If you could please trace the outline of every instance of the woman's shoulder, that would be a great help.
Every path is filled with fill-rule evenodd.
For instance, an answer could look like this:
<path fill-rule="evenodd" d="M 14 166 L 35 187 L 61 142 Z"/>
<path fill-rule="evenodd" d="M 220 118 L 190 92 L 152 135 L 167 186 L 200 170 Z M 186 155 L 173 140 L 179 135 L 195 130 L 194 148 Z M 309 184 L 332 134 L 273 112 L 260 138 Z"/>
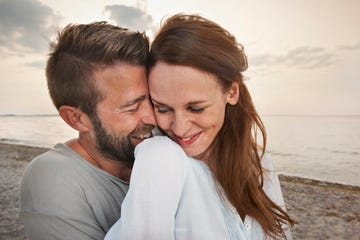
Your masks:
<path fill-rule="evenodd" d="M 145 140 L 137 145 L 135 149 L 135 160 L 134 164 L 133 169 L 142 169 L 142 171 L 153 171 L 157 172 L 159 168 L 163 169 L 169 172 L 174 171 L 178 171 L 182 172 L 185 171 L 189 164 L 189 159 L 185 153 L 180 146 L 169 138 L 165 136 L 156 136 Z"/>
<path fill-rule="evenodd" d="M 185 153 L 180 146 L 169 138 L 165 136 L 155 136 L 150 138 L 143 141 L 136 146 L 135 151 L 135 156 L 139 155 L 140 154 L 154 154 L 157 156 L 167 156 L 169 157 L 174 155 L 178 157 L 186 157 Z"/>

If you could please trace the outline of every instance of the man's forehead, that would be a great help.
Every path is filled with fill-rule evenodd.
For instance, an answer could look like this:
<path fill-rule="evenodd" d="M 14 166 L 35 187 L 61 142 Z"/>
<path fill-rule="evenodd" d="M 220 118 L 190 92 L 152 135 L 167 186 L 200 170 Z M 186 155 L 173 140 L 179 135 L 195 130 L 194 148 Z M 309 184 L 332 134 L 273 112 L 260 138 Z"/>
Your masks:
<path fill-rule="evenodd" d="M 120 65 L 100 69 L 94 72 L 94 76 L 95 86 L 102 94 L 119 94 L 127 96 L 132 94 L 132 98 L 137 98 L 143 95 L 148 93 L 147 84 L 147 79 L 145 69 L 145 67 L 139 66 L 124 65 L 120 64 Z"/>

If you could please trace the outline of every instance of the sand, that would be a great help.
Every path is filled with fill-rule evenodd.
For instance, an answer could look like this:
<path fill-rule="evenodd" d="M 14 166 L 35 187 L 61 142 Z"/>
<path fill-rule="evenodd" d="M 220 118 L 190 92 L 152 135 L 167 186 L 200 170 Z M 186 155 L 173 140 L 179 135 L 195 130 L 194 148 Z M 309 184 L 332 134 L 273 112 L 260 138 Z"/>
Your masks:
<path fill-rule="evenodd" d="M 360 239 L 360 187 L 356 187 L 329 183 L 294 177 L 284 176 L 280 176 L 284 198 L 288 212 L 299 222 L 292 230 L 293 239 L 312 239 L 316 240 L 327 239 Z M 24 232 L 24 229 L 18 216 L 19 192 L 19 184 L 24 170 L 29 161 L 39 154 L 47 150 L 44 148 L 38 148 L 0 143 L 0 240 L 14 240 L 27 239 Z"/>

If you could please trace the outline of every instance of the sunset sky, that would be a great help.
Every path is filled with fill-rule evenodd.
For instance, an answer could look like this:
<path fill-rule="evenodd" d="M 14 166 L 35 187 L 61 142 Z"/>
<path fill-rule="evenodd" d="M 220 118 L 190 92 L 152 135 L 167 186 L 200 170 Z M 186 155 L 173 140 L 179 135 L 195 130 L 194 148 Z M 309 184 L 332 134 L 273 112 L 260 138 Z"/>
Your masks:
<path fill-rule="evenodd" d="M 103 20 L 133 29 L 147 32 L 150 37 L 156 33 L 162 19 L 180 12 L 199 14 L 218 23 L 235 35 L 238 41 L 244 45 L 249 62 L 249 69 L 244 73 L 247 78 L 247 84 L 260 114 L 330 115 L 360 115 L 360 0 L 316 0 L 312 1 L 294 0 L 224 0 L 220 1 L 202 0 L 144 0 L 140 1 L 92 0 L 85 1 L 63 0 L 0 0 L 0 114 L 52 114 L 56 113 L 47 92 L 44 70 L 48 51 L 49 41 L 54 39 L 57 30 L 70 23 L 86 23 Z"/>

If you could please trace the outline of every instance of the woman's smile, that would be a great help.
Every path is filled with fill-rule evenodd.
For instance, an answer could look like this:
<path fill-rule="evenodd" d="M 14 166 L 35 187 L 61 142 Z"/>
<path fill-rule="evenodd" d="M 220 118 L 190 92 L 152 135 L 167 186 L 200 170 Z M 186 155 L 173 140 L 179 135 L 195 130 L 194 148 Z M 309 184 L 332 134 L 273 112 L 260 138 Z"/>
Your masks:
<path fill-rule="evenodd" d="M 174 138 L 175 138 L 174 140 L 182 147 L 184 147 L 192 145 L 200 136 L 202 132 L 186 137 L 180 137 L 175 135 Z"/>

